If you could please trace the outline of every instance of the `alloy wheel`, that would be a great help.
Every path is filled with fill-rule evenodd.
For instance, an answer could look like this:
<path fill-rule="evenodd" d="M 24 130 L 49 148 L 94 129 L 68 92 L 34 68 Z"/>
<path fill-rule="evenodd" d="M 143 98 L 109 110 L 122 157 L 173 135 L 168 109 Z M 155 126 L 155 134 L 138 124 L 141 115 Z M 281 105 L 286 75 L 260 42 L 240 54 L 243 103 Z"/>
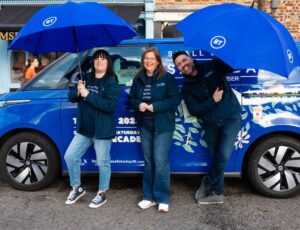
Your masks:
<path fill-rule="evenodd" d="M 41 147 L 36 144 L 29 142 L 22 142 L 13 146 L 9 151 L 7 155 L 6 162 L 7 170 L 10 175 L 13 179 L 19 183 L 28 185 L 29 184 L 33 184 L 38 182 L 42 180 L 45 176 L 47 172 L 48 168 L 48 160 L 46 154 Z"/>
<path fill-rule="evenodd" d="M 300 182 L 300 153 L 294 149 L 290 147 L 286 146 L 278 146 L 269 149 L 263 154 L 259 160 L 258 165 L 258 174 L 261 181 L 266 187 L 275 191 L 285 191 L 290 190 L 296 187 Z"/>

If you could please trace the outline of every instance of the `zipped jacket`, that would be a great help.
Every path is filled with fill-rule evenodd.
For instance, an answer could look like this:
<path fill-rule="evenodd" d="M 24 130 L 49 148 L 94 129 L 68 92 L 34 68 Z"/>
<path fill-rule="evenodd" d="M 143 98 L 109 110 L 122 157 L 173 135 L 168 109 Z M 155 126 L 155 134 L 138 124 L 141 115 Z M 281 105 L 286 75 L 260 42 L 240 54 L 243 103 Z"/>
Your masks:
<path fill-rule="evenodd" d="M 110 139 L 114 138 L 116 134 L 115 119 L 114 115 L 116 110 L 119 98 L 119 87 L 117 82 L 114 76 L 106 75 L 102 79 L 97 79 L 90 73 L 85 75 L 83 79 L 86 83 L 86 86 L 89 91 L 87 98 L 77 97 L 77 85 L 72 88 L 69 93 L 69 100 L 72 102 L 78 102 L 77 119 L 76 126 L 77 124 L 77 131 L 78 133 L 91 138 L 95 137 L 97 139 Z"/>
<path fill-rule="evenodd" d="M 213 59 L 213 60 L 201 63 L 200 64 L 196 62 L 195 63 L 198 73 L 196 76 L 190 76 L 184 75 L 182 91 L 182 95 L 185 102 L 188 110 L 191 115 L 201 118 L 208 124 L 215 124 L 222 121 L 227 118 L 240 117 L 240 104 L 228 83 L 226 77 L 227 74 L 233 71 L 230 67 L 220 60 L 218 59 Z M 215 102 L 213 98 L 213 94 L 217 88 L 225 90 L 224 91 L 221 101 Z"/>
<path fill-rule="evenodd" d="M 175 127 L 175 111 L 180 102 L 180 95 L 178 85 L 174 77 L 166 72 L 161 78 L 158 78 L 157 70 L 155 71 L 153 77 L 151 93 L 151 97 L 153 106 L 153 112 L 155 132 L 156 134 L 160 134 L 166 132 L 173 132 Z M 143 91 L 145 87 L 147 75 L 143 72 L 139 72 L 133 80 L 129 95 L 129 99 L 131 107 L 135 110 L 137 125 L 141 128 L 142 116 L 141 112 L 139 110 L 139 106 L 143 101 Z"/>

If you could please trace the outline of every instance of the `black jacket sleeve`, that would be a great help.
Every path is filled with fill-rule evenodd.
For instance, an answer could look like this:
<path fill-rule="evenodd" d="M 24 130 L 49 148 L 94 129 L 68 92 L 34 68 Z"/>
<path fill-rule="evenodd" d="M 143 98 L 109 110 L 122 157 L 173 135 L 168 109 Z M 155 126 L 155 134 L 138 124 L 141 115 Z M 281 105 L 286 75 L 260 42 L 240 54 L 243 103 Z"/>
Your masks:
<path fill-rule="evenodd" d="M 138 84 L 137 86 L 138 82 L 137 82 L 138 80 L 136 76 L 133 80 L 132 86 L 131 86 L 129 94 L 129 101 L 130 105 L 135 111 L 139 111 L 139 106 L 142 102 L 142 101 L 138 99 Z"/>
<path fill-rule="evenodd" d="M 78 102 L 81 98 L 82 97 L 78 97 L 77 94 L 77 84 L 71 88 L 68 94 L 69 101 L 73 103 Z"/>
<path fill-rule="evenodd" d="M 213 98 L 213 97 L 208 98 L 202 101 L 197 100 L 196 97 L 193 96 L 191 92 L 186 85 L 183 85 L 182 91 L 182 95 L 185 102 L 188 110 L 191 115 L 194 116 L 200 116 L 208 112 L 214 108 L 216 104 L 216 103 Z"/>

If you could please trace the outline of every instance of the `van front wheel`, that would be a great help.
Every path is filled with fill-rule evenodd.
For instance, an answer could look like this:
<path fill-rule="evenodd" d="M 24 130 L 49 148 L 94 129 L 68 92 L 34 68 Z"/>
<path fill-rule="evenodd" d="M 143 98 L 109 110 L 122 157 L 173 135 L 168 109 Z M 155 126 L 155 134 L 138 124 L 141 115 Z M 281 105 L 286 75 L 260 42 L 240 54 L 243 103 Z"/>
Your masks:
<path fill-rule="evenodd" d="M 293 195 L 300 190 L 300 143 L 296 139 L 280 135 L 279 135 L 266 139 L 254 148 L 249 157 L 248 164 L 248 175 L 250 182 L 257 191 L 263 195 L 279 198 L 285 198 Z"/>
<path fill-rule="evenodd" d="M 0 167 L 1 173 L 6 181 L 12 186 L 18 189 L 30 191 L 41 189 L 49 185 L 58 176 L 60 169 L 60 162 L 56 148 L 53 145 L 47 138 L 40 134 L 32 132 L 23 132 L 12 136 L 6 140 L 0 150 Z"/>

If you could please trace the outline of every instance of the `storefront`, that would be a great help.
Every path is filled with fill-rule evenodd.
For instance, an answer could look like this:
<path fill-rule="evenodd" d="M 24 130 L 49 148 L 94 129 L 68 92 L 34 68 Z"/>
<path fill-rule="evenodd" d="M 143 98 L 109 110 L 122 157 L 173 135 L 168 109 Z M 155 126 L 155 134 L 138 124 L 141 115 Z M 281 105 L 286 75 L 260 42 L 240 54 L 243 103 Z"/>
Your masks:
<path fill-rule="evenodd" d="M 23 1 L 32 4 L 20 5 L 20 3 L 13 5 L 13 1 L 0 1 L 0 76 L 1 80 L 0 87 L 0 94 L 18 89 L 22 79 L 26 61 L 32 54 L 26 51 L 8 50 L 9 45 L 22 27 L 30 18 L 34 13 L 47 4 L 47 1 Z M 150 20 L 153 22 L 152 14 L 149 14 L 149 3 L 151 4 L 150 9 L 153 9 L 153 1 L 132 0 L 127 2 L 121 0 L 122 4 L 115 3 L 118 1 L 112 1 L 114 4 L 104 4 L 107 6 L 126 21 L 133 25 L 141 38 L 149 37 L 153 37 L 153 28 L 150 32 L 145 29 L 146 25 L 151 25 Z M 46 53 L 48 54 L 39 55 L 38 58 L 40 62 L 40 69 L 44 67 L 62 55 L 62 53 Z M 65 1 L 52 1 L 52 3 L 62 3 Z M 37 3 L 34 5 L 31 3 Z M 9 2 L 9 6 L 7 2 Z"/>

